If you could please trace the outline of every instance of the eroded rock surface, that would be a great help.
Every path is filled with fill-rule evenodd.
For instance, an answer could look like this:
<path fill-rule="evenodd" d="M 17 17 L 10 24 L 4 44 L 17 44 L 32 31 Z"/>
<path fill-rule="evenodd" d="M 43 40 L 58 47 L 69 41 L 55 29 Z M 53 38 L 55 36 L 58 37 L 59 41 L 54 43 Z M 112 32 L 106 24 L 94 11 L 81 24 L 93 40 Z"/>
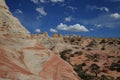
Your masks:
<path fill-rule="evenodd" d="M 29 33 L 21 24 L 15 17 L 13 17 L 5 3 L 5 0 L 0 0 L 0 80 L 80 80 L 77 75 L 73 70 L 71 66 L 60 58 L 59 56 L 54 54 L 48 49 L 38 43 L 37 40 L 33 39 L 30 35 Z M 52 73 L 52 75 L 50 74 L 48 73 Z"/>

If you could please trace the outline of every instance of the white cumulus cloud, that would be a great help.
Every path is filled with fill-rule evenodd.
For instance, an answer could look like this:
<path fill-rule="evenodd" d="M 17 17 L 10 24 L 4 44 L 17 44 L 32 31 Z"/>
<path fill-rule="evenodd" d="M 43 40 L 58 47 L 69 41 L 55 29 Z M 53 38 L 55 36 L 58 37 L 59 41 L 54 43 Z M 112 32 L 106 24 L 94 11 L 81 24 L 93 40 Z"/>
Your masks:
<path fill-rule="evenodd" d="M 50 32 L 57 33 L 57 30 L 52 28 L 50 28 Z"/>
<path fill-rule="evenodd" d="M 45 0 L 40 0 L 41 3 L 45 3 Z"/>
<path fill-rule="evenodd" d="M 54 3 L 60 2 L 64 2 L 64 0 L 31 0 L 31 2 L 35 3 L 33 4 L 45 3 L 53 2 Z"/>
<path fill-rule="evenodd" d="M 97 28 L 101 28 L 103 26 L 100 24 L 95 24 L 94 26 Z"/>
<path fill-rule="evenodd" d="M 35 29 L 36 34 L 37 33 L 40 33 L 42 31 L 39 29 Z"/>
<path fill-rule="evenodd" d="M 78 9 L 76 7 L 72 6 L 68 6 L 66 7 L 74 11 L 74 10 Z"/>
<path fill-rule="evenodd" d="M 15 13 L 19 14 L 23 14 L 22 10 L 18 9 L 17 10 L 16 8 Z"/>
<path fill-rule="evenodd" d="M 101 8 L 97 8 L 100 9 L 102 11 L 109 12 L 109 8 L 105 7 L 99 7 Z"/>
<path fill-rule="evenodd" d="M 36 4 L 40 3 L 39 2 L 39 0 L 32 0 L 30 1 Z"/>
<path fill-rule="evenodd" d="M 90 31 L 94 31 L 93 27 L 92 29 L 91 27 Z"/>
<path fill-rule="evenodd" d="M 58 2 L 64 2 L 64 0 L 50 0 L 50 1 L 55 3 Z"/>
<path fill-rule="evenodd" d="M 108 8 L 104 6 L 101 7 L 88 5 L 87 8 L 93 10 L 98 10 L 102 11 L 109 12 L 109 8 Z"/>
<path fill-rule="evenodd" d="M 85 26 L 78 24 L 68 26 L 68 25 L 61 23 L 57 26 L 58 31 L 59 30 L 62 30 L 74 32 L 88 32 L 89 31 Z"/>
<path fill-rule="evenodd" d="M 72 17 L 70 16 L 68 17 L 66 17 L 65 20 L 66 22 L 70 22 L 72 19 Z"/>
<path fill-rule="evenodd" d="M 47 11 L 46 13 L 43 7 L 38 7 L 40 8 L 36 8 L 36 11 L 40 13 L 41 15 L 46 16 L 47 15 Z"/>
<path fill-rule="evenodd" d="M 120 18 L 120 14 L 118 13 L 115 13 L 111 14 L 111 18 L 112 17 L 117 19 Z"/>

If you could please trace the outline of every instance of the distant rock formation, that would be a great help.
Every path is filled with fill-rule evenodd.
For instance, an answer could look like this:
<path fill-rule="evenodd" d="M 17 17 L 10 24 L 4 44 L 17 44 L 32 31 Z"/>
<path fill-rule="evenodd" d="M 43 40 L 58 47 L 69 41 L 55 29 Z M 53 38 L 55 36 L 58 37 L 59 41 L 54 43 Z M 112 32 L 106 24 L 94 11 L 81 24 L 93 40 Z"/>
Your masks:
<path fill-rule="evenodd" d="M 42 35 L 46 37 L 50 37 L 49 36 L 47 32 L 43 32 Z"/>
<path fill-rule="evenodd" d="M 64 40 L 60 37 L 58 38 L 59 37 L 55 38 L 51 37 L 46 37 L 42 34 L 33 34 L 32 37 L 34 39 L 39 43 L 43 45 L 45 45 L 43 46 L 49 49 L 53 49 L 51 50 L 54 51 L 56 53 L 58 53 L 64 49 L 65 46 L 66 48 Z"/>
<path fill-rule="evenodd" d="M 53 36 L 53 38 L 63 39 L 63 36 L 60 34 L 54 33 Z"/>

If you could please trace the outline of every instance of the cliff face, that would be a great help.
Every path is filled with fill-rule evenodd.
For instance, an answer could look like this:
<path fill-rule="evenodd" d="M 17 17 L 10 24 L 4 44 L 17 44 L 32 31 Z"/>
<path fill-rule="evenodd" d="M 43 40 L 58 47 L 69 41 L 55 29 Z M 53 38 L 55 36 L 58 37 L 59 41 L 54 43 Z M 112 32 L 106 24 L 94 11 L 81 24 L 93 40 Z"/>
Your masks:
<path fill-rule="evenodd" d="M 13 32 L 22 33 L 27 33 L 25 34 L 29 33 L 21 24 L 18 20 L 17 18 L 13 17 L 11 13 L 10 13 L 8 8 L 5 3 L 5 0 L 0 0 L 0 26 L 2 27 L 3 26 L 7 27 L 9 31 Z"/>
<path fill-rule="evenodd" d="M 59 57 L 59 55 L 55 54 L 54 54 L 48 49 L 39 44 L 38 43 L 35 39 L 31 38 L 30 34 L 29 33 L 21 24 L 15 17 L 13 17 L 5 3 L 5 0 L 0 0 L 0 80 L 80 80 L 77 75 L 74 71 L 71 66 Z M 66 66 L 68 67 L 65 67 Z"/>

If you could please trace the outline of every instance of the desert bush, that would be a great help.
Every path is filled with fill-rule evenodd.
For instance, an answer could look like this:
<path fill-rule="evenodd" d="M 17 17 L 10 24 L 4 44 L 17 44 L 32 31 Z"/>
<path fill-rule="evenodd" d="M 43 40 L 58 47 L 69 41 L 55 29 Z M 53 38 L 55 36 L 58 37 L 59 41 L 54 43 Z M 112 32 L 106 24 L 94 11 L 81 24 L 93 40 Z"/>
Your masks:
<path fill-rule="evenodd" d="M 113 71 L 117 69 L 116 68 L 117 64 L 115 63 L 113 63 L 111 64 L 109 69 Z"/>
<path fill-rule="evenodd" d="M 114 77 L 110 76 L 102 75 L 100 80 L 114 80 Z"/>
<path fill-rule="evenodd" d="M 83 52 L 82 51 L 78 51 L 73 54 L 77 54 L 79 56 L 83 54 Z"/>
<path fill-rule="evenodd" d="M 91 76 L 91 75 L 86 73 L 82 68 L 82 65 L 76 65 L 74 68 L 75 71 L 77 72 L 78 76 L 84 80 L 93 80 L 93 76 Z"/>
<path fill-rule="evenodd" d="M 101 44 L 106 43 L 105 39 L 102 39 L 100 43 Z"/>
<path fill-rule="evenodd" d="M 115 56 L 108 56 L 108 58 L 115 58 Z"/>
<path fill-rule="evenodd" d="M 66 54 L 72 51 L 71 49 L 66 49 L 68 50 L 65 50 L 61 52 L 60 53 L 60 57 L 65 60 L 67 60 Z"/>
<path fill-rule="evenodd" d="M 89 54 L 86 54 L 86 57 L 90 60 L 94 59 L 93 58 L 93 56 Z"/>
<path fill-rule="evenodd" d="M 118 41 L 117 44 L 120 45 L 120 41 Z"/>
<path fill-rule="evenodd" d="M 107 43 L 110 45 L 115 44 L 112 42 L 113 41 Z"/>
<path fill-rule="evenodd" d="M 119 59 L 117 63 L 120 63 L 120 61 Z"/>
<path fill-rule="evenodd" d="M 74 38 L 71 38 L 70 41 L 71 43 L 75 41 Z"/>
<path fill-rule="evenodd" d="M 120 72 L 120 65 L 117 69 L 117 72 Z"/>
<path fill-rule="evenodd" d="M 118 63 L 112 63 L 109 69 L 113 71 L 116 70 L 118 72 L 120 72 L 120 64 Z"/>
<path fill-rule="evenodd" d="M 99 60 L 99 55 L 97 54 L 92 55 L 88 54 L 85 56 L 89 59 L 87 60 L 93 60 L 91 61 L 98 62 Z"/>
<path fill-rule="evenodd" d="M 94 76 L 92 76 L 89 74 L 87 74 L 83 71 L 81 72 L 77 75 L 81 77 L 79 78 L 82 78 L 84 80 L 93 80 L 94 78 Z"/>
<path fill-rule="evenodd" d="M 118 56 L 116 57 L 120 59 L 120 56 Z"/>
<path fill-rule="evenodd" d="M 87 50 L 88 51 L 92 50 L 92 48 L 88 47 Z"/>
<path fill-rule="evenodd" d="M 105 50 L 105 47 L 102 47 L 101 50 Z"/>
<path fill-rule="evenodd" d="M 120 80 L 120 77 L 118 77 L 114 80 Z"/>
<path fill-rule="evenodd" d="M 60 56 L 62 59 L 67 60 L 66 53 L 61 53 Z"/>
<path fill-rule="evenodd" d="M 86 63 L 82 63 L 81 66 L 86 66 Z"/>
<path fill-rule="evenodd" d="M 94 40 L 93 40 L 85 47 L 94 47 L 92 46 L 97 44 L 98 43 Z"/>
<path fill-rule="evenodd" d="M 74 57 L 74 54 L 71 54 L 70 57 Z"/>
<path fill-rule="evenodd" d="M 99 69 L 101 68 L 96 64 L 91 64 L 90 69 L 92 73 L 95 73 L 95 77 L 97 77 L 97 74 L 101 71 Z"/>

